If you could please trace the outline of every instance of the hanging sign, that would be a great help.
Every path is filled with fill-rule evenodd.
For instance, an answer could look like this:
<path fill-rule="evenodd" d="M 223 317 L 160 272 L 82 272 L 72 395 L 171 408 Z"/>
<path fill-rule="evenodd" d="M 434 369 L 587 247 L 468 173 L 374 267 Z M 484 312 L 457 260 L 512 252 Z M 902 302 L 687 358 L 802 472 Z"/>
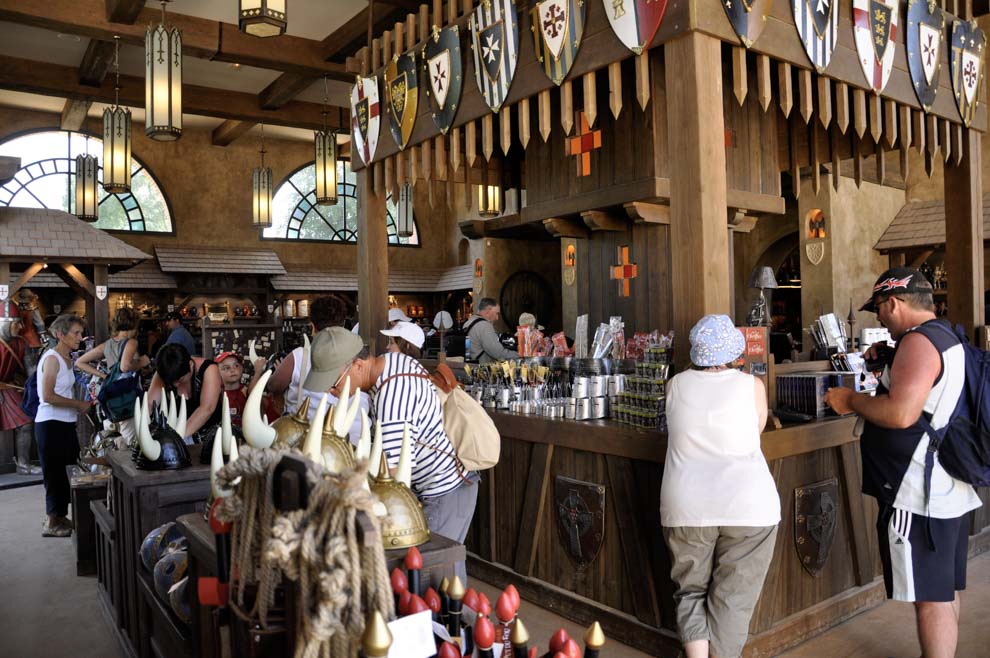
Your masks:
<path fill-rule="evenodd" d="M 418 89 L 415 53 L 411 51 L 400 55 L 396 54 L 388 64 L 385 71 L 385 87 L 387 96 L 388 120 L 390 131 L 400 150 L 404 149 L 410 137 L 415 123 L 418 106 Z"/>
<path fill-rule="evenodd" d="M 97 299 L 102 301 L 107 298 L 108 291 L 108 287 L 104 285 L 96 285 L 95 288 L 95 294 Z"/>
<path fill-rule="evenodd" d="M 470 22 L 476 82 L 486 102 L 493 112 L 498 112 L 506 97 L 515 73 L 519 43 L 517 18 L 512 0 L 482 0 L 481 4 L 473 11 Z"/>
<path fill-rule="evenodd" d="M 650 45 L 658 29 L 667 6 L 667 0 L 602 0 L 606 15 L 616 36 L 625 46 L 638 55 Z"/>
<path fill-rule="evenodd" d="M 585 3 L 581 0 L 543 0 L 537 2 L 531 11 L 531 28 L 534 38 L 535 52 L 546 74 L 554 84 L 559 86 L 566 77 L 572 66 L 582 38 L 585 19 Z"/>
<path fill-rule="evenodd" d="M 978 89 L 983 76 L 983 49 L 986 41 L 984 33 L 977 26 L 975 21 L 969 22 L 956 20 L 953 25 L 950 58 L 952 73 L 952 87 L 963 123 L 969 128 L 978 100 Z"/>
<path fill-rule="evenodd" d="M 432 35 L 427 40 L 422 53 L 424 73 L 429 83 L 426 88 L 426 93 L 430 101 L 433 119 L 441 133 L 446 134 L 452 125 L 460 99 L 462 87 L 462 63 L 459 32 L 458 26 L 454 25 L 441 30 L 434 26 Z"/>
<path fill-rule="evenodd" d="M 749 48 L 761 35 L 766 24 L 767 17 L 772 7 L 772 0 L 722 0 L 723 7 L 731 25 L 745 47 Z"/>
<path fill-rule="evenodd" d="M 380 124 L 380 109 L 377 76 L 359 77 L 351 92 L 352 134 L 355 148 L 366 165 L 371 164 L 377 147 Z"/>
<path fill-rule="evenodd" d="M 797 29 L 805 51 L 818 73 L 823 73 L 829 64 L 837 42 L 839 11 L 835 4 L 837 0 L 791 0 L 795 25 Z"/>
<path fill-rule="evenodd" d="M 913 87 L 920 104 L 926 112 L 930 110 L 935 100 L 938 87 L 945 21 L 942 9 L 935 4 L 934 0 L 910 0 L 908 5 L 906 35 L 906 51 L 908 67 Z"/>
<path fill-rule="evenodd" d="M 854 34 L 857 52 L 863 71 L 868 83 L 876 94 L 880 94 L 889 80 L 896 48 L 896 42 L 899 37 L 899 12 L 897 0 L 853 0 L 853 12 Z"/>

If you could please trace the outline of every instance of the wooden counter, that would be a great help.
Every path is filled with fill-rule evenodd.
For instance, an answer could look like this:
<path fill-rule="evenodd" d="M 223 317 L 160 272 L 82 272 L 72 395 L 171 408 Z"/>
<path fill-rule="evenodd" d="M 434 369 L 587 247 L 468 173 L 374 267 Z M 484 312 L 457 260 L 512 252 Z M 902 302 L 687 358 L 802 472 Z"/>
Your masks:
<path fill-rule="evenodd" d="M 679 655 L 669 558 L 660 532 L 659 499 L 667 436 L 607 421 L 545 420 L 537 417 L 495 412 L 491 413 L 503 439 L 499 465 L 484 473 L 475 516 L 467 541 L 470 574 L 500 587 L 513 582 L 525 598 L 585 625 L 599 619 L 607 633 L 656 656 Z M 780 495 L 782 515 L 773 561 L 752 621 L 746 656 L 772 656 L 883 600 L 884 594 L 875 534 L 876 502 L 861 494 L 859 442 L 852 432 L 856 421 L 851 416 L 764 432 L 761 444 Z M 807 496 L 827 492 L 822 507 L 834 510 L 834 532 L 826 547 L 824 562 L 817 577 L 804 567 L 798 551 L 795 507 L 797 489 Z M 971 555 L 988 548 L 990 513 L 983 507 L 972 515 Z M 601 528 L 601 542 L 595 542 L 595 528 Z M 980 495 L 990 503 L 987 490 Z"/>

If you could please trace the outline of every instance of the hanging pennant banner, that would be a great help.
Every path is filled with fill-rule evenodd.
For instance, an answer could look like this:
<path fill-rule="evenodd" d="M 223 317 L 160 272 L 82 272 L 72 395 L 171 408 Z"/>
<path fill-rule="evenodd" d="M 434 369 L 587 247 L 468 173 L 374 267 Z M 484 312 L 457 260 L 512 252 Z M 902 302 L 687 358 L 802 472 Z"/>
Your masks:
<path fill-rule="evenodd" d="M 497 112 L 505 100 L 516 70 L 517 55 L 519 47 L 518 24 L 512 0 L 482 0 L 481 4 L 473 12 L 470 21 L 476 81 L 481 92 L 492 111 Z"/>
<path fill-rule="evenodd" d="M 791 0 L 794 21 L 806 53 L 818 73 L 823 73 L 829 64 L 837 42 L 839 10 L 835 5 L 836 0 Z"/>
<path fill-rule="evenodd" d="M 667 6 L 667 0 L 602 0 L 607 17 L 615 34 L 622 44 L 638 55 L 650 45 L 658 29 Z"/>
<path fill-rule="evenodd" d="M 853 0 L 853 12 L 854 34 L 857 52 L 865 76 L 869 85 L 876 94 L 880 94 L 889 80 L 896 48 L 896 43 L 899 38 L 899 9 L 896 0 Z"/>
<path fill-rule="evenodd" d="M 745 47 L 749 48 L 761 35 L 766 24 L 767 17 L 772 7 L 772 0 L 722 0 L 723 7 L 731 25 Z M 795 22 L 798 14 L 795 11 Z M 821 0 L 825 2 L 830 0 Z"/>
<path fill-rule="evenodd" d="M 934 0 L 910 0 L 907 11 L 906 52 L 909 71 L 913 87 L 920 104 L 926 112 L 930 110 L 935 100 L 938 87 L 945 21 L 943 10 L 935 4 Z"/>
<path fill-rule="evenodd" d="M 432 117 L 439 130 L 444 134 L 448 132 L 455 116 L 462 90 L 462 64 L 459 31 L 458 26 L 454 25 L 441 30 L 434 26 L 432 36 L 428 38 L 422 53 L 424 74 L 429 83 L 426 87 L 426 93 L 429 98 L 432 111 Z"/>
<path fill-rule="evenodd" d="M 418 106 L 418 90 L 415 54 L 411 51 L 400 55 L 395 55 L 387 65 L 384 76 L 388 111 L 388 122 L 391 133 L 400 150 L 404 150 L 410 138 L 415 123 Z"/>
<path fill-rule="evenodd" d="M 559 86 L 566 77 L 572 66 L 582 38 L 585 19 L 585 3 L 581 0 L 544 0 L 536 2 L 531 11 L 532 30 L 537 58 L 542 63 L 544 71 L 553 83 Z"/>
<path fill-rule="evenodd" d="M 371 164 L 377 147 L 380 124 L 380 109 L 377 76 L 359 77 L 351 93 L 352 136 L 354 141 L 354 148 L 366 165 Z"/>
<path fill-rule="evenodd" d="M 964 125 L 970 126 L 978 101 L 978 91 L 983 75 L 983 52 L 985 45 L 985 35 L 977 26 L 975 21 L 969 22 L 956 20 L 953 25 L 950 58 L 952 73 L 952 85 L 957 105 Z"/>

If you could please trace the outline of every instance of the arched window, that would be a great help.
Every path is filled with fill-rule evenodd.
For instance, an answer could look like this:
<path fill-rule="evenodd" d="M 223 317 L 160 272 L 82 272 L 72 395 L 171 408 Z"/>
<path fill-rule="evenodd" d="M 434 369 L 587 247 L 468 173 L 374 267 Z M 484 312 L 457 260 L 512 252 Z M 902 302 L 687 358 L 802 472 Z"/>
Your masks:
<path fill-rule="evenodd" d="M 332 206 L 320 206 L 315 203 L 315 161 L 304 165 L 288 176 L 276 189 L 272 204 L 272 226 L 263 231 L 262 237 L 266 239 L 280 239 L 322 241 L 353 244 L 357 242 L 357 201 L 356 176 L 350 169 L 348 161 L 338 161 L 338 203 Z M 409 237 L 398 237 L 396 221 L 398 211 L 390 196 L 386 201 L 388 243 L 392 245 L 419 246 L 418 226 L 414 223 L 413 235 Z"/>
<path fill-rule="evenodd" d="M 20 157 L 21 167 L 12 179 L 0 188 L 0 206 L 56 209 L 74 213 L 75 197 L 74 193 L 76 156 L 88 153 L 102 161 L 103 149 L 102 139 L 71 131 L 47 130 L 17 135 L 0 143 L 0 156 Z M 104 230 L 158 233 L 172 233 L 173 225 L 168 203 L 159 185 L 149 170 L 133 155 L 131 192 L 119 194 L 108 193 L 99 186 L 99 220 L 93 225 Z M 98 170 L 98 179 L 102 184 L 103 166 Z"/>

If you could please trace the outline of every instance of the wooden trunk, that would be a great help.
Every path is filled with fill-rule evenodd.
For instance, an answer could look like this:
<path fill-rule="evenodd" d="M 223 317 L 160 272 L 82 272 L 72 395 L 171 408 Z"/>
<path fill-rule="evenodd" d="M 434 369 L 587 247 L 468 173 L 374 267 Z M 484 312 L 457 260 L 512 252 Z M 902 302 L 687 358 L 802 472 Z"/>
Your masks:
<path fill-rule="evenodd" d="M 547 421 L 533 417 L 493 413 L 503 441 L 499 465 L 484 473 L 474 520 L 467 542 L 471 575 L 500 587 L 513 582 L 524 597 L 582 624 L 600 620 L 607 636 L 617 637 L 652 655 L 675 657 L 679 653 L 669 558 L 661 533 L 658 502 L 667 442 L 664 434 L 631 429 L 604 421 Z M 858 441 L 852 434 L 853 418 L 840 418 L 765 433 L 762 446 L 780 495 L 782 515 L 773 560 L 751 624 L 746 656 L 772 656 L 883 600 L 884 593 L 874 527 L 877 507 L 873 499 L 862 495 Z M 558 476 L 589 483 L 604 489 L 604 535 L 597 558 L 581 566 L 573 559 L 557 525 L 562 524 L 554 491 Z M 829 556 L 817 578 L 804 569 L 795 545 L 795 490 L 833 478 L 837 479 L 836 520 Z M 990 516 L 979 509 L 973 516 L 971 554 L 987 549 L 990 532 L 982 532 Z"/>

